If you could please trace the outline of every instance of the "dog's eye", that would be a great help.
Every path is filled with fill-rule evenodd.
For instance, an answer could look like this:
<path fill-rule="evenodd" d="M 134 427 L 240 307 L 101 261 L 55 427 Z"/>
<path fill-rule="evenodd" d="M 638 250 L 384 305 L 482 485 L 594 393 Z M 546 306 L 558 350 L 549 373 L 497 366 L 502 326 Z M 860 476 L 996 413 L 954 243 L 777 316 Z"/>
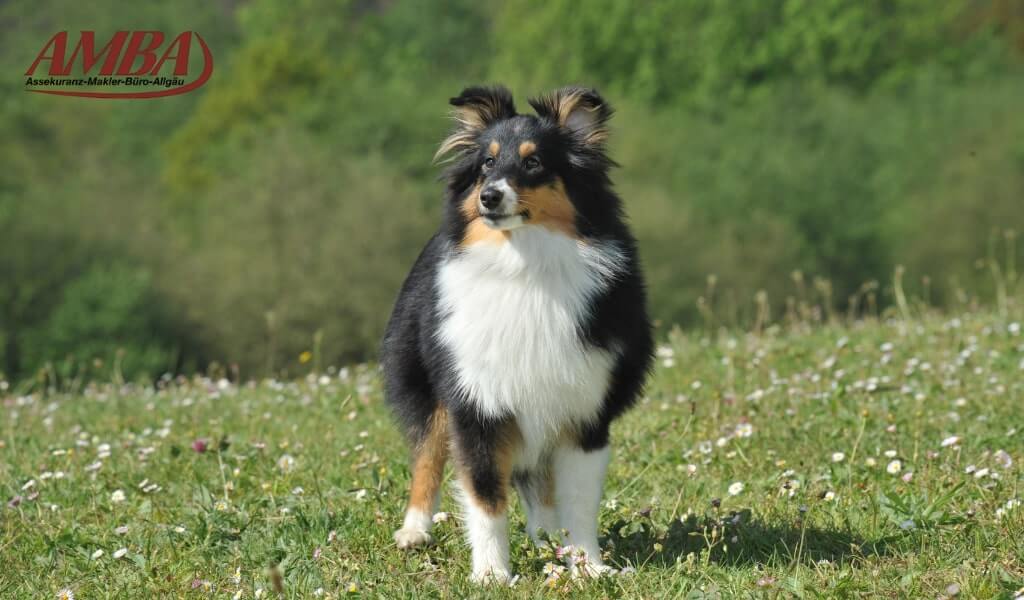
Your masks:
<path fill-rule="evenodd" d="M 530 156 L 525 158 L 523 162 L 524 167 L 529 170 L 535 170 L 540 168 L 541 164 L 539 159 L 535 156 Z"/>
<path fill-rule="evenodd" d="M 483 163 L 484 170 L 492 168 L 495 164 L 496 160 L 492 157 L 487 157 Z"/>

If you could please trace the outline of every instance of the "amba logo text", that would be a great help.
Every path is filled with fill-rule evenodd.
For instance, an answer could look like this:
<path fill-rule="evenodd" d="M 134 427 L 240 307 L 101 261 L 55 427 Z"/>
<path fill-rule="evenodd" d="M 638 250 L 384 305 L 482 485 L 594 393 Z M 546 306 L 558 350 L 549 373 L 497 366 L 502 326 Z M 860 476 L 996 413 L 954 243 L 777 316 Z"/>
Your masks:
<path fill-rule="evenodd" d="M 53 95 L 113 99 L 138 99 L 157 98 L 183 94 L 197 89 L 207 82 L 213 72 L 213 58 L 209 48 L 198 32 L 190 31 L 181 32 L 164 45 L 168 37 L 163 31 L 117 31 L 98 51 L 95 31 L 81 31 L 73 47 L 69 47 L 69 35 L 67 31 L 58 32 L 47 41 L 26 72 L 25 90 L 32 92 Z M 193 50 L 193 45 L 197 45 L 203 59 L 201 70 L 196 76 L 190 73 L 190 54 Z"/>

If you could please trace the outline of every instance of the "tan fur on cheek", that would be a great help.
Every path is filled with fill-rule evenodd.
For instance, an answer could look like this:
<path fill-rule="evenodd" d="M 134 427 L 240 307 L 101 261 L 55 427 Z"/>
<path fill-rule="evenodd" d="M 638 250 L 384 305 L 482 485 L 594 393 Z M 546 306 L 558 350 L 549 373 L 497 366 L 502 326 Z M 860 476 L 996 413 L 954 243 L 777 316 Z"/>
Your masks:
<path fill-rule="evenodd" d="M 555 231 L 559 231 L 573 238 L 579 238 L 575 223 L 576 211 L 565 190 L 563 182 L 559 178 L 553 184 L 537 188 L 525 189 L 520 192 L 520 203 L 530 212 L 529 223 L 543 226 Z"/>
<path fill-rule="evenodd" d="M 488 148 L 489 152 L 492 157 L 496 157 L 500 151 L 500 144 L 496 141 L 491 141 Z"/>
<path fill-rule="evenodd" d="M 471 222 L 475 219 L 479 218 L 479 204 L 478 202 L 481 189 L 481 184 L 477 183 L 467 195 L 462 204 L 461 211 L 466 220 Z"/>

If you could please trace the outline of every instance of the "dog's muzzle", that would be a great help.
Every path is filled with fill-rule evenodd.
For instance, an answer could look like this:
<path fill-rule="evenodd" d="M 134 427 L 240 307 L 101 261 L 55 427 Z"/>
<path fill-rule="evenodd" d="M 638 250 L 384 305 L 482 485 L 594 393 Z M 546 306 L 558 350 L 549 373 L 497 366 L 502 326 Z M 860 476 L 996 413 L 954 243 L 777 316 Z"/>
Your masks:
<path fill-rule="evenodd" d="M 484 186 L 479 195 L 479 209 L 483 222 L 491 228 L 505 230 L 512 229 L 523 224 L 526 216 L 519 211 L 518 202 L 518 195 L 507 179 L 503 178 Z"/>

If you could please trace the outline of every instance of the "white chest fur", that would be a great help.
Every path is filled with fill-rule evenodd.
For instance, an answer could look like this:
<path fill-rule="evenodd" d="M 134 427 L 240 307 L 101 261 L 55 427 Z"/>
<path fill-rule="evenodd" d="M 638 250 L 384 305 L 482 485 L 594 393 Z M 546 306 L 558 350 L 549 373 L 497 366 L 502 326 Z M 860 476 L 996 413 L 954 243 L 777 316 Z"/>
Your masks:
<path fill-rule="evenodd" d="M 501 244 L 477 243 L 440 266 L 438 281 L 442 322 L 439 333 L 442 342 L 454 356 L 457 378 L 465 394 L 483 416 L 515 415 L 524 439 L 523 454 L 517 462 L 531 464 L 567 424 L 587 422 L 597 416 L 606 392 L 615 356 L 609 351 L 590 346 L 581 337 L 581 328 L 595 295 L 605 288 L 621 266 L 622 256 L 614 245 L 582 242 L 540 227 L 527 226 L 512 231 L 509 240 Z"/>

